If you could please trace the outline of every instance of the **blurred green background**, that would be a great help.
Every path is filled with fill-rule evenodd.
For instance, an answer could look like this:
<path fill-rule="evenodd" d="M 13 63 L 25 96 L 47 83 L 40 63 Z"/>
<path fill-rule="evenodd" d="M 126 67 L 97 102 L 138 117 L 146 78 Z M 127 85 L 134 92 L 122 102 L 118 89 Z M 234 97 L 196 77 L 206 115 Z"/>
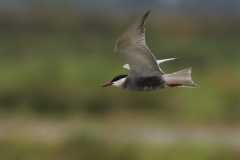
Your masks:
<path fill-rule="evenodd" d="M 135 0 L 91 1 L 81 0 L 62 1 L 48 0 L 43 1 L 35 0 L 1 0 L 0 5 L 0 130 L 0 160 L 65 160 L 69 159 L 76 160 L 159 160 L 240 160 L 240 154 L 240 62 L 240 2 L 232 0 L 228 1 L 184 0 L 154 0 L 141 2 Z M 113 53 L 115 42 L 119 37 L 135 19 L 150 9 L 153 9 L 146 22 L 146 43 L 157 59 L 180 57 L 176 60 L 164 63 L 160 66 L 165 73 L 170 73 L 192 67 L 192 79 L 201 88 L 170 88 L 149 92 L 130 92 L 115 87 L 101 88 L 103 84 L 110 81 L 117 75 L 130 73 L 122 67 L 126 62 Z"/>

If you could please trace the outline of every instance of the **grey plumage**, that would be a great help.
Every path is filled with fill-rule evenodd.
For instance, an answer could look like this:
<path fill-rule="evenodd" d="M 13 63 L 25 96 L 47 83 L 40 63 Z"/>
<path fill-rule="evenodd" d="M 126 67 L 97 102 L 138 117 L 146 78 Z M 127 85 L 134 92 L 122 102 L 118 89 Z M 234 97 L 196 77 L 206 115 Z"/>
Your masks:
<path fill-rule="evenodd" d="M 125 68 L 130 69 L 130 73 L 128 76 L 124 75 L 117 76 L 110 82 L 102 86 L 103 87 L 113 85 L 127 90 L 136 91 L 149 91 L 167 87 L 200 87 L 193 83 L 191 79 L 191 68 L 186 69 L 181 71 L 170 74 L 166 74 L 160 69 L 159 64 L 168 61 L 176 59 L 174 58 L 166 59 L 157 61 L 154 56 L 148 48 L 145 41 L 145 29 L 144 27 L 146 18 L 149 16 L 150 10 L 137 19 L 124 33 L 117 41 L 115 47 L 115 53 L 125 60 L 129 63 L 123 66 Z"/>
<path fill-rule="evenodd" d="M 147 18 L 150 11 L 149 11 L 143 15 L 136 20 L 124 33 L 121 37 L 117 40 L 115 48 L 115 53 L 117 54 L 125 60 L 127 61 L 130 66 L 130 75 L 145 76 L 163 74 L 160 70 L 158 65 L 154 56 L 148 48 L 145 42 L 145 30 L 144 26 L 146 18 Z"/>

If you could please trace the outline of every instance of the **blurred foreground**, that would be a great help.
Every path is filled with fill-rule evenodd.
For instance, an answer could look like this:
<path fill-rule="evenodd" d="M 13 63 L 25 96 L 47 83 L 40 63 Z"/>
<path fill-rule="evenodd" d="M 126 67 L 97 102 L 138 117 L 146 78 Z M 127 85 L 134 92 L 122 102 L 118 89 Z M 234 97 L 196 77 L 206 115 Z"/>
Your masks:
<path fill-rule="evenodd" d="M 135 160 L 159 159 L 174 160 L 240 160 L 240 154 L 240 115 L 240 85 L 239 81 L 240 77 L 240 22 L 228 20 L 180 19 L 160 19 L 150 15 L 146 25 L 146 31 L 147 44 L 157 59 L 180 57 L 179 59 L 161 64 L 161 68 L 165 73 L 169 73 L 192 67 L 192 76 L 195 83 L 201 86 L 197 89 L 181 88 L 169 88 L 151 92 L 135 92 L 125 91 L 115 87 L 101 88 L 101 85 L 111 80 L 114 76 L 130 72 L 121 67 L 126 63 L 113 53 L 115 42 L 133 20 L 124 18 L 114 19 L 76 17 L 69 15 L 60 15 L 53 17 L 42 14 L 18 19 L 1 16 L 0 24 L 0 87 L 0 159 L 18 160 L 35 159 L 72 159 Z"/>
<path fill-rule="evenodd" d="M 73 115 L 70 117 L 54 117 L 36 118 L 35 116 L 21 117 L 10 117 L 1 119 L 0 127 L 2 128 L 0 137 L 1 143 L 1 149 L 0 154 L 1 159 L 23 159 L 40 159 L 52 160 L 67 159 L 82 159 L 93 160 L 97 159 L 110 160 L 115 159 L 119 160 L 160 159 L 168 159 L 173 160 L 177 159 L 190 160 L 195 159 L 200 160 L 204 159 L 217 160 L 238 160 L 240 156 L 239 152 L 240 144 L 239 136 L 240 132 L 240 128 L 217 126 L 207 125 L 188 126 L 163 122 L 164 121 L 157 122 L 155 119 L 144 114 L 131 114 L 121 113 L 117 116 L 107 115 L 103 118 L 83 115 Z"/>

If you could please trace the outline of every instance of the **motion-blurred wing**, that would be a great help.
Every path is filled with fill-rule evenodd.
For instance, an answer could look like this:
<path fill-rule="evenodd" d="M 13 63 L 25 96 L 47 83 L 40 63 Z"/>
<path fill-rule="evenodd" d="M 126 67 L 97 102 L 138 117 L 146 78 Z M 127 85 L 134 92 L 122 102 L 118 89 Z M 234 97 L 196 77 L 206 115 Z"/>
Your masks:
<path fill-rule="evenodd" d="M 159 74 L 163 74 L 160 70 L 158 65 L 154 56 L 148 48 L 145 42 L 145 29 L 144 27 L 145 21 L 150 11 L 149 11 L 143 15 L 136 20 L 124 33 L 121 37 L 117 40 L 115 48 L 115 53 L 122 57 L 123 59 L 127 61 L 130 67 L 130 75 L 146 76 Z"/>
<path fill-rule="evenodd" d="M 127 69 L 130 70 L 130 68 L 129 64 L 126 64 L 122 67 Z"/>
<path fill-rule="evenodd" d="M 168 61 L 175 60 L 177 58 L 171 58 L 167 59 L 157 60 L 157 64 L 159 65 L 161 63 Z"/>
<path fill-rule="evenodd" d="M 159 65 L 161 63 L 172 60 L 175 60 L 177 58 L 171 58 L 167 59 L 157 60 L 157 64 Z M 160 67 L 159 67 L 162 73 L 164 73 L 161 69 Z"/>
<path fill-rule="evenodd" d="M 161 63 L 172 60 L 175 60 L 177 58 L 171 58 L 167 59 L 157 60 L 157 64 L 159 65 Z M 130 68 L 129 64 L 126 64 L 122 67 L 128 69 L 130 70 Z M 163 72 L 161 69 L 161 68 L 159 69 Z"/>

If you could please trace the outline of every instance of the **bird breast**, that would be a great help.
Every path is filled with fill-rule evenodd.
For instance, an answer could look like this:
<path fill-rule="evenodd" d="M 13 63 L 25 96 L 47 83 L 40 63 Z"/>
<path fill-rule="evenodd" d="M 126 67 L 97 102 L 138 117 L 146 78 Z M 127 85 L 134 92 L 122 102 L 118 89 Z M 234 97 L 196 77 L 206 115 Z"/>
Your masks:
<path fill-rule="evenodd" d="M 145 77 L 129 76 L 127 79 L 125 86 L 125 89 L 129 90 L 140 91 L 150 91 L 162 88 L 164 88 L 164 82 L 161 76 L 155 76 Z"/>

